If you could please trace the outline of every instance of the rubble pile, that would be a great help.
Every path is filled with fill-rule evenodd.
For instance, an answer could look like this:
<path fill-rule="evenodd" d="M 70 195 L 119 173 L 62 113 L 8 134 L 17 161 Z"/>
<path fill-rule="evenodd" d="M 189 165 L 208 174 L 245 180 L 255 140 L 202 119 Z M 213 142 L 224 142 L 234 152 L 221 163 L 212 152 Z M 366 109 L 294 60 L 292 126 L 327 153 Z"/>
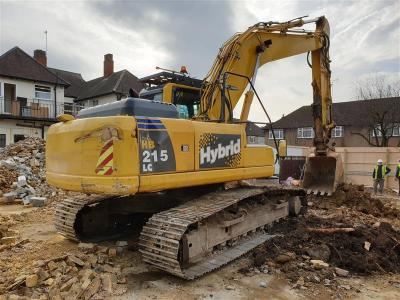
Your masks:
<path fill-rule="evenodd" d="M 272 227 L 271 233 L 278 235 L 251 253 L 251 263 L 242 269 L 241 272 L 250 275 L 261 272 L 282 274 L 291 281 L 293 288 L 307 289 L 317 284 L 327 286 L 333 290 L 350 290 L 350 286 L 343 286 L 342 278 L 361 275 L 400 273 L 400 231 L 396 230 L 397 219 L 400 214 L 398 210 L 382 200 L 372 197 L 370 193 L 365 192 L 362 186 L 350 185 L 344 185 L 331 197 L 324 197 L 308 196 L 309 208 L 306 215 L 281 221 Z"/>
<path fill-rule="evenodd" d="M 261 272 L 282 273 L 291 281 L 293 288 L 305 289 L 315 284 L 325 285 L 333 289 L 348 289 L 341 285 L 338 279 L 355 275 L 362 275 L 396 273 L 400 273 L 400 232 L 394 230 L 389 223 L 377 223 L 372 226 L 363 224 L 355 224 L 341 218 L 324 219 L 315 217 L 292 219 L 280 223 L 274 226 L 273 233 L 279 235 L 270 241 L 259 247 L 252 254 L 251 266 L 244 267 L 241 272 L 249 275 Z"/>
<path fill-rule="evenodd" d="M 331 196 L 326 196 L 322 197 L 313 195 L 308 196 L 308 200 L 314 207 L 328 210 L 343 206 L 347 207 L 360 212 L 378 217 L 396 218 L 400 217 L 400 211 L 390 203 L 384 203 L 381 199 L 372 197 L 371 193 L 365 191 L 363 185 L 344 184 L 339 186 L 337 191 Z"/>
<path fill-rule="evenodd" d="M 10 280 L 6 284 L 7 287 L 4 292 L 10 297 L 22 299 L 106 299 L 111 296 L 117 296 L 126 293 L 127 289 L 126 284 L 127 280 L 126 277 L 132 268 L 117 264 L 116 261 L 117 256 L 125 252 L 128 245 L 126 241 L 118 241 L 115 247 L 109 247 L 101 246 L 89 243 L 80 243 L 77 249 L 67 254 L 52 259 L 35 261 L 32 265 L 22 270 L 18 276 Z"/>
<path fill-rule="evenodd" d="M 10 145 L 0 151 L 0 185 L 2 193 L 0 196 L 3 202 L 10 203 L 21 198 L 24 204 L 31 204 L 35 206 L 43 206 L 49 197 L 54 197 L 57 193 L 57 189 L 51 187 L 46 183 L 45 176 L 45 141 L 39 138 L 29 138 Z"/>

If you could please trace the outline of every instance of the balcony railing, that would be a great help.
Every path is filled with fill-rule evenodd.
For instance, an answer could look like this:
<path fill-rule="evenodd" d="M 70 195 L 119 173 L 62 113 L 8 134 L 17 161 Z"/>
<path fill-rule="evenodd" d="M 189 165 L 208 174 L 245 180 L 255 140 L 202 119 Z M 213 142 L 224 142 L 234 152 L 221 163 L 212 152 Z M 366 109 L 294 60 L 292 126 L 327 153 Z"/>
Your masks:
<path fill-rule="evenodd" d="M 82 107 L 73 103 L 58 103 L 55 106 L 54 102 L 50 101 L 34 99 L 14 100 L 7 100 L 0 97 L 0 115 L 7 115 L 15 117 L 27 118 L 48 119 L 54 119 L 57 115 L 67 113 L 75 116 Z"/>

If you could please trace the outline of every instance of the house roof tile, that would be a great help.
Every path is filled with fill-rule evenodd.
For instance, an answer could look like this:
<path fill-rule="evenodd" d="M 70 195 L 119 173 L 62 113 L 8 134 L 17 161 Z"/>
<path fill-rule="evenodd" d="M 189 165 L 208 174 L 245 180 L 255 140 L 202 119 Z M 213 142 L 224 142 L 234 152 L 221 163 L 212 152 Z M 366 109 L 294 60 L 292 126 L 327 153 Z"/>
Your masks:
<path fill-rule="evenodd" d="M 333 119 L 336 124 L 340 126 L 362 126 L 369 125 L 371 113 L 376 112 L 392 111 L 394 109 L 400 110 L 400 97 L 393 97 L 391 98 L 375 99 L 333 103 Z M 311 106 L 303 106 L 273 123 L 274 128 L 283 129 L 305 127 L 313 127 L 312 111 Z M 398 121 L 397 119 L 392 121 Z"/>
<path fill-rule="evenodd" d="M 139 94 L 140 90 L 145 86 L 139 80 L 139 79 L 127 70 L 122 70 L 114 73 L 109 76 L 105 76 L 101 77 L 88 81 L 81 85 L 76 100 L 77 101 L 83 100 L 113 93 L 119 93 L 128 94 L 130 87 L 134 90 Z"/>
<path fill-rule="evenodd" d="M 70 85 L 65 89 L 64 94 L 67 98 L 68 97 L 76 98 L 81 87 L 85 82 L 81 75 L 81 74 L 73 72 L 58 69 L 52 68 L 47 68 L 51 71 L 68 83 Z"/>
<path fill-rule="evenodd" d="M 57 84 L 61 85 L 68 86 L 68 83 L 49 70 L 49 69 L 35 61 L 33 58 L 18 47 L 14 47 L 0 56 L 0 75 L 14 78 L 30 80 L 39 82 Z"/>

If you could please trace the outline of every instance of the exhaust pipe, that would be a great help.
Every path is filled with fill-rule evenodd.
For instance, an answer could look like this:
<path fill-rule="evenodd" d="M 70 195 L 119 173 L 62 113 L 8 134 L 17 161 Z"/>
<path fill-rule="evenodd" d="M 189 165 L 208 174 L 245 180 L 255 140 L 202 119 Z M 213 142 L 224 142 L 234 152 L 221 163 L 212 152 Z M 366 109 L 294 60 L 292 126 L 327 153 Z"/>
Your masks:
<path fill-rule="evenodd" d="M 325 195 L 325 194 L 329 196 L 336 191 L 337 186 L 344 182 L 344 173 L 343 166 L 340 154 L 334 152 L 330 152 L 325 156 L 316 156 L 314 153 L 309 155 L 306 160 L 304 171 L 303 178 L 301 182 L 301 187 L 307 191 L 307 195 L 313 193 L 317 195 Z"/>

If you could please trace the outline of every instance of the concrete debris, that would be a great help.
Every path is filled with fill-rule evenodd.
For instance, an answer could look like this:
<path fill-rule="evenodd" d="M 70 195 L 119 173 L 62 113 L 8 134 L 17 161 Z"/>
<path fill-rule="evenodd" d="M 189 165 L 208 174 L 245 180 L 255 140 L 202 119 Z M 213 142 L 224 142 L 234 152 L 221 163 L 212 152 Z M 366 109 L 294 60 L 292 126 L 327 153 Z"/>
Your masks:
<path fill-rule="evenodd" d="M 116 248 L 117 246 L 116 250 L 118 255 L 123 255 L 123 254 L 127 249 L 128 251 L 128 242 L 126 241 L 117 241 L 116 244 Z"/>
<path fill-rule="evenodd" d="M 35 287 L 38 283 L 38 275 L 34 274 L 32 275 L 30 275 L 25 278 L 25 283 L 26 287 L 30 287 L 28 288 Z"/>
<path fill-rule="evenodd" d="M 117 254 L 117 249 L 115 248 L 110 248 L 108 251 L 109 258 L 110 257 L 115 257 Z"/>
<path fill-rule="evenodd" d="M 27 185 L 27 180 L 25 176 L 23 174 L 22 176 L 18 176 L 17 181 L 18 179 L 18 185 L 19 187 L 23 187 Z"/>
<path fill-rule="evenodd" d="M 366 241 L 364 243 L 364 249 L 368 251 L 370 250 L 371 244 L 370 242 Z"/>
<path fill-rule="evenodd" d="M 82 266 L 86 265 L 85 264 L 82 260 L 77 257 L 73 255 L 70 255 L 69 254 L 68 259 L 77 265 Z"/>
<path fill-rule="evenodd" d="M 2 237 L 0 241 L 0 243 L 4 245 L 8 245 L 12 244 L 16 242 L 16 237 L 14 236 L 10 236 L 6 237 Z"/>
<path fill-rule="evenodd" d="M 0 202 L 6 203 L 21 202 L 25 205 L 31 205 L 40 207 L 48 204 L 49 200 L 54 198 L 60 194 L 66 193 L 50 186 L 46 183 L 45 176 L 45 140 L 38 138 L 29 138 L 10 145 L 0 150 L 0 189 L 3 194 Z"/>
<path fill-rule="evenodd" d="M 314 268 L 318 270 L 321 269 L 328 268 L 329 266 L 329 264 L 321 260 L 310 260 L 311 263 Z"/>
<path fill-rule="evenodd" d="M 3 196 L 3 202 L 4 202 L 8 203 L 13 201 L 17 196 L 18 195 L 17 193 L 13 191 L 13 192 L 4 193 Z"/>
<path fill-rule="evenodd" d="M 349 275 L 349 271 L 347 271 L 347 270 L 336 267 L 335 268 L 335 273 L 339 276 L 343 277 L 347 277 Z"/>
<path fill-rule="evenodd" d="M 9 291 L 8 298 L 13 291 L 15 294 L 24 295 L 23 299 L 34 298 L 39 299 L 39 295 L 46 291 L 46 299 L 107 299 L 114 295 L 120 295 L 126 292 L 126 286 L 127 280 L 122 274 L 120 265 L 117 265 L 110 260 L 113 258 L 106 256 L 104 263 L 99 263 L 97 259 L 97 255 L 105 255 L 99 251 L 104 251 L 103 247 L 96 247 L 96 245 L 89 243 L 81 243 L 78 249 L 66 255 L 46 261 L 40 260 L 33 263 L 31 268 L 21 270 L 22 274 L 16 277 L 13 284 L 6 289 Z M 110 249 L 106 248 L 108 254 Z M 91 253 L 87 253 L 88 249 Z"/>
<path fill-rule="evenodd" d="M 260 287 L 265 288 L 267 287 L 267 283 L 265 281 L 261 281 L 259 284 Z"/>
<path fill-rule="evenodd" d="M 331 254 L 330 249 L 326 244 L 320 244 L 322 245 L 317 245 L 310 248 L 306 250 L 307 254 L 313 259 L 327 261 L 329 260 Z"/>
<path fill-rule="evenodd" d="M 275 258 L 275 262 L 282 264 L 286 263 L 295 259 L 296 258 L 296 254 L 292 252 L 288 252 L 286 253 L 280 254 Z"/>
<path fill-rule="evenodd" d="M 35 207 L 41 207 L 45 205 L 47 200 L 47 198 L 45 197 L 31 197 L 30 200 L 31 204 Z"/>

